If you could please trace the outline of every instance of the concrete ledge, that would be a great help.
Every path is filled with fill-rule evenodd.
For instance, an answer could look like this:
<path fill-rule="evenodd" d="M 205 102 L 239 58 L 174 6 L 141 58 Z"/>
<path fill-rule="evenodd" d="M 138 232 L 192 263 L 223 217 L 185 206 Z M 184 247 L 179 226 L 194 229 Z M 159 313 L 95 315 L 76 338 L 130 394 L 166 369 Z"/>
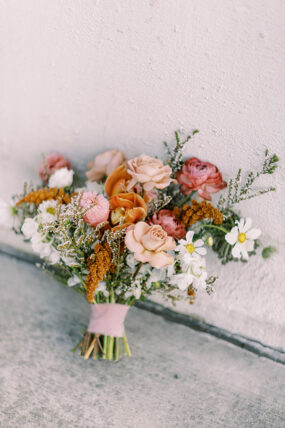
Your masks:
<path fill-rule="evenodd" d="M 190 316 L 176 312 L 157 303 L 156 303 L 149 300 L 144 302 L 137 302 L 136 305 L 139 308 L 161 316 L 166 320 L 187 326 L 195 330 L 209 334 L 217 338 L 228 342 L 239 347 L 256 354 L 261 357 L 264 357 L 285 365 L 285 353 L 283 350 L 271 347 L 260 342 L 244 336 L 236 334 L 208 323 L 202 321 Z M 42 259 L 27 249 L 19 248 L 9 244 L 0 242 L 0 253 L 6 254 L 12 257 L 31 263 L 42 263 Z"/>

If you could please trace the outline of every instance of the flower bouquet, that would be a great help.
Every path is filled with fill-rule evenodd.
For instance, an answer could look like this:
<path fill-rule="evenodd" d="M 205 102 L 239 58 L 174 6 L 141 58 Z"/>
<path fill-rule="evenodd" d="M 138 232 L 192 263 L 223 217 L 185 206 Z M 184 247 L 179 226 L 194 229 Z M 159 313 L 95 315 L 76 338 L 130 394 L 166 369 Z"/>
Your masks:
<path fill-rule="evenodd" d="M 25 184 L 23 194 L 14 195 L 12 204 L 1 203 L 2 223 L 10 223 L 16 233 L 21 233 L 44 262 L 40 265 L 48 272 L 52 272 L 69 286 L 86 296 L 91 308 L 91 315 L 89 324 L 75 349 L 85 358 L 117 360 L 124 354 L 131 355 L 124 327 L 124 320 L 130 307 L 138 300 L 144 300 L 155 292 L 174 302 L 185 298 L 193 305 L 197 292 L 204 291 L 211 294 L 217 278 L 207 273 L 205 256 L 209 248 L 216 253 L 223 263 L 240 260 L 247 261 L 261 244 L 258 238 L 262 231 L 252 227 L 251 219 L 242 217 L 235 207 L 240 201 L 274 190 L 273 187 L 255 192 L 252 185 L 261 174 L 272 174 L 277 166 L 278 157 L 267 152 L 261 170 L 257 172 L 250 172 L 243 181 L 240 168 L 235 179 L 230 179 L 227 186 L 218 167 L 208 162 L 204 162 L 195 157 L 183 160 L 183 147 L 199 131 L 195 131 L 181 142 L 179 134 L 175 132 L 176 142 L 172 148 L 165 142 L 166 157 L 164 161 L 144 155 L 128 160 L 119 150 L 111 150 L 98 155 L 88 164 L 87 181 L 82 187 L 76 184 L 77 178 L 68 160 L 54 152 L 44 157 L 38 172 L 43 183 L 38 186 Z M 216 207 L 211 203 L 212 195 L 222 191 Z M 267 257 L 274 251 L 274 247 L 265 247 L 262 252 L 263 257 Z"/>

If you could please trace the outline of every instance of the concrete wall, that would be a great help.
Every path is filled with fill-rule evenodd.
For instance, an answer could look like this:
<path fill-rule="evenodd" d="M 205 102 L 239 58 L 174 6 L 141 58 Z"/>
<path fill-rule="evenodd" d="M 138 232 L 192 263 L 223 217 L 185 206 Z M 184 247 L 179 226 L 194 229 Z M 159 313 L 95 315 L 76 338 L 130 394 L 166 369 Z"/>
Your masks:
<path fill-rule="evenodd" d="M 217 164 L 227 180 L 241 166 L 247 171 L 260 165 L 265 147 L 277 152 L 284 161 L 284 144 L 285 126 L 282 111 L 284 100 L 284 31 L 285 5 L 282 0 L 238 0 L 234 1 L 190 0 L 60 0 L 0 0 L 0 140 L 1 172 L 0 193 L 5 196 L 22 187 L 22 180 L 29 178 L 35 179 L 41 152 L 57 150 L 74 160 L 76 167 L 83 169 L 87 160 L 104 149 L 117 147 L 125 150 L 129 158 L 143 151 L 156 155 L 162 154 L 161 140 L 172 138 L 172 130 L 179 129 L 185 132 L 197 127 L 201 132 L 189 146 L 186 152 Z M 219 262 L 211 258 L 209 265 L 220 277 L 215 297 L 202 297 L 194 307 L 180 305 L 177 309 L 190 312 L 220 326 L 258 339 L 273 346 L 285 346 L 284 320 L 285 291 L 284 282 L 284 249 L 285 233 L 282 223 L 284 209 L 284 169 L 280 168 L 277 174 L 265 182 L 279 186 L 277 192 L 242 205 L 243 213 L 254 218 L 254 224 L 264 231 L 264 242 L 277 245 L 280 252 L 267 262 L 254 258 L 247 266 L 233 264 L 221 269 Z"/>

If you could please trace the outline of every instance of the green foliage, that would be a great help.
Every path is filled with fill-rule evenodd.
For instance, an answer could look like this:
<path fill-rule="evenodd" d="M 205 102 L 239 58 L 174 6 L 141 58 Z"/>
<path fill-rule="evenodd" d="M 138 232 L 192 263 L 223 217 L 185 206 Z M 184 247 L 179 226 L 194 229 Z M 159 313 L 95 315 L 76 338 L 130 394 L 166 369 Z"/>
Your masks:
<path fill-rule="evenodd" d="M 277 166 L 279 160 L 276 154 L 270 155 L 268 149 L 265 152 L 265 158 L 261 170 L 256 172 L 249 172 L 245 178 L 244 184 L 241 183 L 242 179 L 242 168 L 239 169 L 235 179 L 230 179 L 228 183 L 227 193 L 224 193 L 220 198 L 217 207 L 223 214 L 228 215 L 234 206 L 242 201 L 250 199 L 275 190 L 277 189 L 275 187 L 271 187 L 257 191 L 253 189 L 253 185 L 258 177 L 262 175 L 273 174 Z"/>
<path fill-rule="evenodd" d="M 176 143 L 174 147 L 170 148 L 169 144 L 165 141 L 163 143 L 166 149 L 168 157 L 167 163 L 169 164 L 171 168 L 173 173 L 173 177 L 174 177 L 176 172 L 180 170 L 181 170 L 183 163 L 183 150 L 186 144 L 193 136 L 199 132 L 197 129 L 192 132 L 192 135 L 188 135 L 185 139 L 181 141 L 178 131 L 175 131 L 175 137 Z"/>

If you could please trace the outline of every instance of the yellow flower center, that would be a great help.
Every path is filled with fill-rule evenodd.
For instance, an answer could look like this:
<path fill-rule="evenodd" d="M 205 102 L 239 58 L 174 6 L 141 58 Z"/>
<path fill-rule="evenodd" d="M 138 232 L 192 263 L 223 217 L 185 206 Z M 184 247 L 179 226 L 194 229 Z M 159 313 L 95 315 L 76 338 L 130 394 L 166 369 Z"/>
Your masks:
<path fill-rule="evenodd" d="M 239 233 L 238 238 L 238 242 L 243 243 L 245 242 L 247 238 L 246 239 L 246 234 L 244 233 Z"/>
<path fill-rule="evenodd" d="M 56 211 L 54 207 L 48 207 L 46 210 L 47 213 L 54 215 L 56 214 Z"/>
<path fill-rule="evenodd" d="M 121 207 L 117 207 L 116 209 L 111 212 L 111 221 L 113 225 L 119 224 L 121 219 L 121 218 L 125 216 L 125 208 Z"/>
<path fill-rule="evenodd" d="M 187 244 L 186 247 L 187 251 L 191 254 L 195 251 L 195 246 L 192 244 Z"/>

